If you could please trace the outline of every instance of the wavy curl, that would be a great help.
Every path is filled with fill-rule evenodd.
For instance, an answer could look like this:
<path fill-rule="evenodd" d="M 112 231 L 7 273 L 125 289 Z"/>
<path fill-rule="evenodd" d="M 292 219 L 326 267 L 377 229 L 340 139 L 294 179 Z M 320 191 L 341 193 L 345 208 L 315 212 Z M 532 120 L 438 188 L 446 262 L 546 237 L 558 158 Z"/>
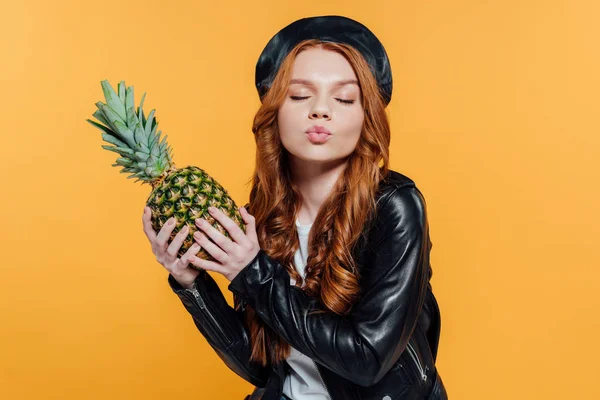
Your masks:
<path fill-rule="evenodd" d="M 278 71 L 255 116 L 252 129 L 257 146 L 255 171 L 248 183 L 252 183 L 248 210 L 255 218 L 259 243 L 264 252 L 284 266 L 301 290 L 320 301 L 322 312 L 333 312 L 339 315 L 348 314 L 360 295 L 359 272 L 352 255 L 352 250 L 362 234 L 363 228 L 372 217 L 375 209 L 375 197 L 380 181 L 388 173 L 389 159 L 390 130 L 384 102 L 375 78 L 367 62 L 357 50 L 348 45 L 311 39 L 301 42 L 290 51 Z M 348 156 L 346 167 L 319 211 L 313 224 L 308 239 L 308 257 L 305 272 L 305 286 L 302 288 L 303 279 L 294 267 L 294 254 L 300 246 L 295 223 L 301 203 L 301 194 L 290 178 L 288 156 L 280 140 L 277 122 L 278 108 L 286 98 L 294 60 L 298 53 L 315 46 L 342 54 L 349 62 L 358 78 L 364 112 L 364 121 L 360 137 L 353 153 Z M 266 324 L 249 304 L 245 307 L 245 321 L 249 330 L 252 350 L 250 359 L 266 366 L 269 362 L 274 364 L 282 361 L 290 355 L 290 345 Z"/>

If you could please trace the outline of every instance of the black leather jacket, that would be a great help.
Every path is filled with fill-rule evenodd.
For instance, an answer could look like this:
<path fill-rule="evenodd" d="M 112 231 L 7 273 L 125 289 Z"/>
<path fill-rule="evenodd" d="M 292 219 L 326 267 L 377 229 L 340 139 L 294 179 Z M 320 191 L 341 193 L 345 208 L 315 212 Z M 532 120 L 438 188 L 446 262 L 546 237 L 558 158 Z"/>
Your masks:
<path fill-rule="evenodd" d="M 227 286 L 233 294 L 234 307 L 229 306 L 214 279 L 205 271 L 199 275 L 194 289 L 185 289 L 169 274 L 168 281 L 173 291 L 178 295 L 198 329 L 218 355 L 232 371 L 255 386 L 255 391 L 245 399 L 280 400 L 289 366 L 286 362 L 265 366 L 249 361 L 250 349 L 249 333 L 243 318 L 245 304 L 250 304 L 266 323 L 296 349 L 313 359 L 332 400 L 447 400 L 447 394 L 435 364 L 441 324 L 439 310 L 430 282 L 432 271 L 429 260 L 431 246 L 425 201 L 412 179 L 390 169 L 387 178 L 380 183 L 377 199 L 377 213 L 353 252 L 360 270 L 361 298 L 346 317 L 334 313 L 307 315 L 310 311 L 319 308 L 319 302 L 291 284 L 287 270 L 262 250 Z"/>

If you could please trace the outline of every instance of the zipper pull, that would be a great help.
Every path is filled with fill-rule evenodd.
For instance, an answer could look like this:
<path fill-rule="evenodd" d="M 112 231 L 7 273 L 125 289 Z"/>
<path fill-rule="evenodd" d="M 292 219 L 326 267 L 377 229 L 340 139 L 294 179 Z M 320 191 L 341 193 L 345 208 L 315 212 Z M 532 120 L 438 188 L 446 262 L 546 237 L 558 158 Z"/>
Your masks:
<path fill-rule="evenodd" d="M 190 289 L 185 288 L 186 292 L 191 293 L 196 300 L 197 303 L 201 309 L 205 308 L 204 302 L 197 288 L 197 285 L 195 281 Z"/>

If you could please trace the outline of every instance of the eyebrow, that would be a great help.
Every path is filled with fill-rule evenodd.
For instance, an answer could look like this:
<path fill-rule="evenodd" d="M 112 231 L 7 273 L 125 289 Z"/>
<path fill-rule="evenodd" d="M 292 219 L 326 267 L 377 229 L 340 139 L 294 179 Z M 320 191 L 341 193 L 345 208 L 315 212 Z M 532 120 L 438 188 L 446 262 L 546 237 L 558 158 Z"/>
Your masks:
<path fill-rule="evenodd" d="M 304 79 L 293 79 L 290 81 L 290 85 L 295 83 L 302 84 L 307 85 L 305 86 L 315 87 L 314 83 L 312 81 Z M 334 87 L 338 87 L 349 84 L 354 84 L 358 85 L 358 81 L 354 79 L 346 79 L 348 80 L 343 80 L 339 81 L 334 84 Z"/>

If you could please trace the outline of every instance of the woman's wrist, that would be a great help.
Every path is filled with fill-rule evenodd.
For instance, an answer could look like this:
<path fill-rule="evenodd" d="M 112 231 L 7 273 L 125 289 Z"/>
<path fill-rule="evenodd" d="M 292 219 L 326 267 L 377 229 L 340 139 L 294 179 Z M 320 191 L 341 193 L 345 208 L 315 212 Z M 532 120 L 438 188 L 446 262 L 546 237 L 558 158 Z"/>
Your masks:
<path fill-rule="evenodd" d="M 186 282 L 185 279 L 179 279 L 181 278 L 176 275 L 173 275 L 173 278 L 185 289 L 191 290 L 196 288 L 196 282 L 195 280 L 190 283 Z"/>

